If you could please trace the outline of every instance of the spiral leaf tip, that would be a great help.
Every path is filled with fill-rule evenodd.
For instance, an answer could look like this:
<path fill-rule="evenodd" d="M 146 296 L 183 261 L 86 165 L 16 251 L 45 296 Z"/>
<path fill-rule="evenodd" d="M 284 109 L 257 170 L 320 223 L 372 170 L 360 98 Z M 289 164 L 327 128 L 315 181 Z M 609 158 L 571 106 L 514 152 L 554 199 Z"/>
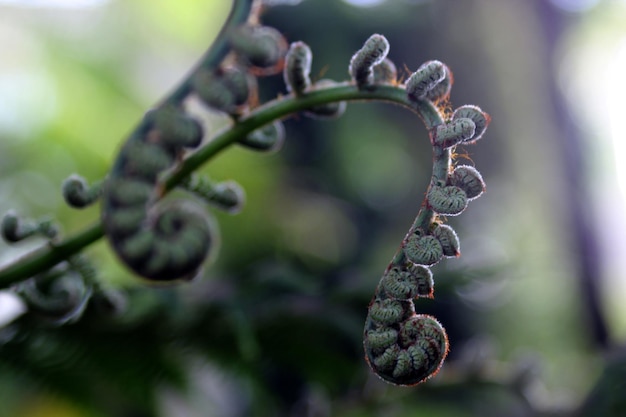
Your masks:
<path fill-rule="evenodd" d="M 141 227 L 132 234 L 114 239 L 112 243 L 118 253 L 129 267 L 139 275 L 149 280 L 162 281 L 188 280 L 194 278 L 215 244 L 216 237 L 205 215 L 199 209 L 187 202 L 177 201 L 171 203 L 140 223 Z"/>
<path fill-rule="evenodd" d="M 413 313 L 410 317 L 394 323 L 378 322 L 369 314 L 364 337 L 364 347 L 366 354 L 366 361 L 377 376 L 386 381 L 396 385 L 409 386 L 415 385 L 425 381 L 438 373 L 449 351 L 449 345 L 447 335 L 442 325 L 433 316 Z"/>
<path fill-rule="evenodd" d="M 179 108 L 163 107 L 147 113 L 142 128 L 123 146 L 116 164 L 105 185 L 103 196 L 103 221 L 106 233 L 116 253 L 135 273 L 150 280 L 161 281 L 172 281 L 180 279 L 188 279 L 196 274 L 212 246 L 215 239 L 206 215 L 188 203 L 172 203 L 162 207 L 152 207 L 158 197 L 156 188 L 160 174 L 173 166 L 177 154 L 185 148 L 197 146 L 202 136 L 202 129 L 198 122 L 186 115 Z"/>

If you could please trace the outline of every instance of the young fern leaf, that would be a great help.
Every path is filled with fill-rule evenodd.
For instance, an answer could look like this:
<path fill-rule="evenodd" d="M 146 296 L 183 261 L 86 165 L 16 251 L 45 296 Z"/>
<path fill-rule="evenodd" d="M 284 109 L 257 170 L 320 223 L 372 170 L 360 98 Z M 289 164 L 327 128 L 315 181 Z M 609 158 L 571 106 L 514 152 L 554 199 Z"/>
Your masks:
<path fill-rule="evenodd" d="M 456 257 L 460 255 L 460 246 L 457 234 L 451 227 L 440 223 L 439 215 L 451 216 L 460 214 L 467 207 L 468 201 L 481 195 L 484 190 L 484 182 L 474 167 L 459 166 L 451 172 L 452 149 L 459 144 L 473 143 L 482 136 L 489 122 L 489 116 L 475 106 L 462 106 L 456 111 L 451 119 L 446 121 L 438 110 L 435 118 L 424 116 L 421 111 L 428 102 L 439 102 L 448 100 L 453 79 L 452 74 L 446 65 L 438 61 L 429 61 L 421 66 L 407 81 L 404 86 L 408 100 L 412 102 L 429 130 L 434 162 L 431 180 L 425 199 L 413 224 L 381 279 L 368 310 L 363 337 L 366 359 L 371 368 L 381 379 L 394 384 L 410 386 L 426 381 L 439 371 L 449 350 L 448 338 L 445 329 L 433 316 L 415 313 L 414 300 L 423 297 L 432 298 L 434 293 L 433 278 L 429 268 L 445 257 Z M 364 80 L 368 79 L 363 71 L 359 76 Z"/>
<path fill-rule="evenodd" d="M 364 333 L 364 346 L 367 362 L 381 379 L 399 385 L 414 385 L 424 381 L 436 374 L 442 365 L 448 351 L 448 340 L 445 330 L 436 319 L 428 315 L 416 314 L 411 295 L 420 293 L 417 282 L 402 280 L 401 274 L 384 274 L 368 311 Z M 391 291 L 393 295 L 402 297 L 401 293 L 404 291 L 406 299 L 390 298 L 389 287 L 402 290 Z"/>

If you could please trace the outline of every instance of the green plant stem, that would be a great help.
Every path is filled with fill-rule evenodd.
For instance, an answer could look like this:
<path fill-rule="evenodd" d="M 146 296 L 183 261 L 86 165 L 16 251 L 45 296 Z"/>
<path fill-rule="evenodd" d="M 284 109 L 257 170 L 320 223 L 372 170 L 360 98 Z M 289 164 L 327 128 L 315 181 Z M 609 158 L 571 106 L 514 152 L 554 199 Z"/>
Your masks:
<path fill-rule="evenodd" d="M 217 134 L 204 146 L 189 156 L 175 169 L 164 177 L 162 190 L 164 196 L 190 174 L 219 153 L 253 131 L 275 120 L 283 119 L 305 109 L 324 104 L 342 101 L 379 101 L 397 104 L 418 114 L 428 130 L 443 122 L 442 117 L 434 105 L 427 101 L 416 103 L 409 101 L 404 88 L 393 86 L 377 86 L 369 90 L 359 90 L 353 85 L 346 83 L 313 91 L 297 98 L 292 95 L 277 98 L 255 109 L 228 128 Z M 99 221 L 78 233 L 58 243 L 50 243 L 36 250 L 0 269 L 0 288 L 5 288 L 20 281 L 27 279 L 58 264 L 103 237 L 104 233 L 102 225 Z M 435 146 L 433 171 L 433 175 L 441 178 L 442 173 L 447 172 L 449 161 L 449 152 L 440 155 Z M 432 218 L 433 212 L 423 206 L 416 220 Z"/>
<path fill-rule="evenodd" d="M 448 175 L 452 158 L 450 149 L 433 146 L 433 162 L 431 179 L 428 190 L 439 181 L 445 181 Z M 406 241 L 413 232 L 418 229 L 428 230 L 436 218 L 436 213 L 429 207 L 425 198 L 412 225 L 402 242 Z M 409 262 L 402 248 L 402 243 L 396 252 L 387 268 L 389 269 L 395 266 L 403 266 Z M 433 119 L 428 120 L 424 119 L 424 122 L 429 130 L 433 127 L 444 122 L 441 114 L 437 113 L 433 115 Z"/>

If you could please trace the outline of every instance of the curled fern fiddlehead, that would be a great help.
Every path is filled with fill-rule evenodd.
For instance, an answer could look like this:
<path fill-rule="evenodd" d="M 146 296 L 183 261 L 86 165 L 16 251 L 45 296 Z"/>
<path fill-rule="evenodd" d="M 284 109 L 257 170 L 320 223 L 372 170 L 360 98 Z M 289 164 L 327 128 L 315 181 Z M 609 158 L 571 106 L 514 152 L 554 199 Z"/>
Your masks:
<path fill-rule="evenodd" d="M 476 168 L 466 166 L 452 167 L 452 151 L 457 145 L 473 143 L 482 136 L 489 122 L 489 116 L 474 105 L 458 108 L 448 120 L 436 106 L 448 100 L 453 79 L 451 71 L 446 65 L 438 61 L 428 61 L 408 78 L 404 86 L 408 100 L 413 103 L 429 131 L 434 163 L 431 180 L 425 199 L 415 220 L 381 279 L 369 307 L 364 330 L 364 347 L 366 360 L 374 372 L 385 381 L 400 385 L 415 385 L 435 375 L 441 367 L 449 349 L 446 331 L 434 317 L 416 313 L 414 301 L 420 298 L 433 298 L 434 290 L 433 277 L 429 267 L 437 263 L 444 257 L 456 257 L 460 255 L 460 246 L 457 234 L 450 226 L 441 223 L 440 215 L 450 216 L 457 215 L 465 210 L 469 201 L 481 195 L 484 190 L 484 183 Z M 360 88 L 376 89 L 376 83 L 394 83 L 395 75 L 380 75 L 384 69 L 372 70 L 373 62 L 382 67 L 388 48 L 377 36 L 373 35 L 351 61 L 350 72 L 356 85 Z M 422 110 L 435 107 L 435 117 L 428 117 Z"/>
<path fill-rule="evenodd" d="M 185 83 L 161 105 L 148 113 L 127 142 L 122 147 L 104 188 L 102 217 L 105 232 L 115 252 L 135 273 L 150 280 L 169 281 L 194 278 L 217 239 L 206 213 L 188 201 L 156 205 L 166 190 L 160 179 L 165 172 L 174 169 L 186 149 L 193 149 L 199 145 L 203 136 L 202 126 L 185 112 L 184 99 L 194 93 L 210 109 L 231 115 L 235 120 L 247 111 L 256 84 L 254 76 L 278 72 L 282 67 L 287 48 L 287 42 L 277 30 L 254 23 L 245 23 L 254 9 L 252 0 L 240 0 L 235 3 L 228 22 L 214 46 Z M 243 192 L 235 183 L 214 183 L 194 177 L 181 181 L 180 185 L 200 197 L 227 211 L 234 212 L 242 208 Z M 273 150 L 281 145 L 283 133 L 280 123 L 276 122 L 240 139 L 239 144 L 258 150 Z"/>

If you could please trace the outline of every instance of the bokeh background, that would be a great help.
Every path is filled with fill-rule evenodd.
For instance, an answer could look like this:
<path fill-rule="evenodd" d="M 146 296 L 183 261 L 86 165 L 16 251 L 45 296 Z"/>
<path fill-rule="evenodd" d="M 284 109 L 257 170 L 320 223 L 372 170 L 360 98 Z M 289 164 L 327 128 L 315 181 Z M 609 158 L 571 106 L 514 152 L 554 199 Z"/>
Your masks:
<path fill-rule="evenodd" d="M 626 337 L 625 220 L 624 122 L 626 87 L 626 0 L 438 0 L 370 1 L 306 0 L 294 5 L 276 5 L 262 19 L 283 32 L 289 41 L 303 40 L 313 48 L 313 77 L 346 80 L 349 58 L 371 33 L 383 33 L 391 43 L 390 57 L 406 77 L 427 59 L 444 61 L 454 72 L 452 105 L 477 104 L 493 119 L 485 139 L 460 151 L 461 162 L 477 166 L 487 183 L 487 193 L 450 222 L 460 236 L 462 257 L 443 261 L 435 267 L 436 299 L 417 302 L 417 310 L 434 314 L 448 330 L 452 351 L 441 372 L 425 384 L 411 388 L 391 387 L 374 377 L 363 360 L 361 337 L 367 306 L 380 277 L 417 212 L 429 177 L 431 156 L 426 133 L 414 114 L 385 104 L 353 103 L 339 120 L 320 121 L 297 117 L 286 121 L 287 141 L 279 153 L 266 155 L 239 148 L 229 149 L 201 169 L 216 180 L 237 180 L 247 192 L 246 208 L 234 216 L 212 211 L 221 231 L 221 249 L 198 281 L 174 288 L 152 288 L 128 274 L 101 241 L 85 251 L 97 266 L 102 281 L 125 296 L 126 308 L 120 315 L 107 315 L 90 306 L 79 321 L 58 327 L 30 315 L 9 293 L 0 295 L 0 417 L 325 416 L 626 416 L 626 368 L 622 346 Z M 0 213 L 13 209 L 27 216 L 53 215 L 70 235 L 97 220 L 98 207 L 77 211 L 64 205 L 59 184 L 73 172 L 95 181 L 105 175 L 121 142 L 145 111 L 175 86 L 216 35 L 230 8 L 230 1 L 172 0 L 0 0 Z M 286 92 L 280 75 L 260 80 L 262 101 Z M 42 242 L 0 247 L 0 263 L 5 265 Z"/>

